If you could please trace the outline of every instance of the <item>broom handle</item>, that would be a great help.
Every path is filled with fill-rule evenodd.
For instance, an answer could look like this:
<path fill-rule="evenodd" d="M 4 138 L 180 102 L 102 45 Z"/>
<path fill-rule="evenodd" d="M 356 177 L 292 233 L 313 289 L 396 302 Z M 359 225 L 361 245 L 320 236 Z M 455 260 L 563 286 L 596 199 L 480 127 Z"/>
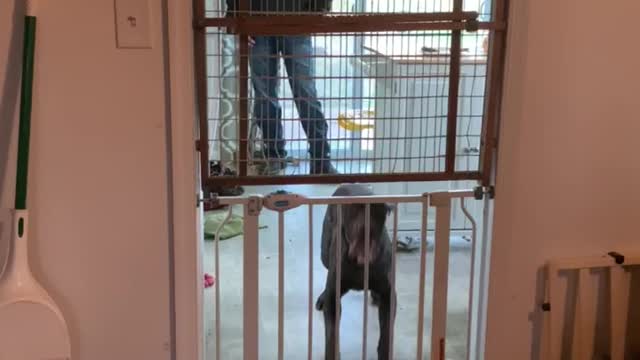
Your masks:
<path fill-rule="evenodd" d="M 25 21 L 23 48 L 22 77 L 21 89 L 20 118 L 18 140 L 17 169 L 15 209 L 20 210 L 26 209 L 27 197 L 28 172 L 29 156 L 30 128 L 32 105 L 32 96 L 34 65 L 35 45 L 36 21 L 35 16 L 27 15 Z"/>

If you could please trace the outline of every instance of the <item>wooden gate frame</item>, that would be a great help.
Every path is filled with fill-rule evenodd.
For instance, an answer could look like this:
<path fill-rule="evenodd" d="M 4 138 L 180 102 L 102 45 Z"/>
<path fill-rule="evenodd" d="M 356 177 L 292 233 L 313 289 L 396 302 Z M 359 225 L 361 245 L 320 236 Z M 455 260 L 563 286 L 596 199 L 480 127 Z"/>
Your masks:
<path fill-rule="evenodd" d="M 497 133 L 500 115 L 507 25 L 508 0 L 493 0 L 492 20 L 487 22 L 477 22 L 478 12 L 463 12 L 463 0 L 454 0 L 452 12 L 404 14 L 338 15 L 334 16 L 316 15 L 271 15 L 267 18 L 249 14 L 249 0 L 239 0 L 239 12 L 233 16 L 212 18 L 206 17 L 204 0 L 193 0 L 194 11 L 195 75 L 199 131 L 199 137 L 196 141 L 196 149 L 200 154 L 201 181 L 205 194 L 223 186 L 246 185 L 314 184 L 323 183 L 364 182 L 448 181 L 457 180 L 477 180 L 484 186 L 492 186 L 492 176 L 498 143 Z M 307 175 L 283 176 L 248 176 L 249 143 L 247 137 L 239 136 L 239 163 L 238 176 L 211 176 L 209 169 L 209 147 L 206 52 L 206 31 L 208 27 L 226 28 L 229 34 L 236 34 L 239 38 L 239 76 L 240 80 L 249 78 L 249 37 L 253 35 L 286 35 L 323 33 L 428 30 L 448 30 L 452 32 L 450 64 L 445 164 L 445 172 L 370 174 Z M 463 31 L 490 30 L 485 108 L 481 136 L 480 163 L 478 171 L 455 171 L 455 157 L 461 58 L 461 40 Z M 248 134 L 249 121 L 248 104 L 249 92 L 248 81 L 239 81 L 239 134 Z"/>

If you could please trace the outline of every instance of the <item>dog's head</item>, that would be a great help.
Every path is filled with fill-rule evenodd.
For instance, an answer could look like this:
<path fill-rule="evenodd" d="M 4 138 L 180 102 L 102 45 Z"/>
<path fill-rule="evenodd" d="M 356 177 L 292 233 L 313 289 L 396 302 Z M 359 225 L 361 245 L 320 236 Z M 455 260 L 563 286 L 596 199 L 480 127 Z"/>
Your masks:
<path fill-rule="evenodd" d="M 383 236 L 385 229 L 385 223 L 387 216 L 391 210 L 391 206 L 381 203 L 367 205 L 363 204 L 352 204 L 343 206 L 342 214 L 343 220 L 342 225 L 343 237 L 347 245 L 346 254 L 353 261 L 360 265 L 365 265 L 366 236 L 368 231 L 369 237 L 369 252 L 368 257 L 369 263 L 375 262 L 380 252 L 382 241 L 387 241 L 385 236 Z M 367 225 L 366 218 L 366 207 L 370 205 L 369 220 Z"/>

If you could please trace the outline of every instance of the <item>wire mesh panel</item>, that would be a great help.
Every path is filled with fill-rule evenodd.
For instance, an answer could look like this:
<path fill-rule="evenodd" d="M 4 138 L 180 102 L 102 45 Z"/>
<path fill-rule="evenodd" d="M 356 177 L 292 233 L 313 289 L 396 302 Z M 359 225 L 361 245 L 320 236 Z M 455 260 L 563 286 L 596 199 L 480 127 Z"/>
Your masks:
<path fill-rule="evenodd" d="M 450 0 L 343 0 L 277 1 L 267 0 L 249 1 L 247 9 L 243 10 L 241 0 L 206 0 L 205 16 L 209 18 L 224 18 L 227 14 L 227 8 L 230 3 L 235 11 L 254 14 L 259 13 L 268 13 L 307 14 L 322 10 L 337 15 L 351 15 L 394 14 L 447 12 L 453 11 L 454 1 Z M 478 12 L 483 22 L 488 20 L 492 17 L 492 0 L 463 0 L 463 10 Z"/>
<path fill-rule="evenodd" d="M 337 15 L 354 15 L 389 14 L 420 13 L 451 12 L 453 8 L 453 0 L 324 0 L 284 0 L 280 1 L 266 0 L 250 0 L 243 9 L 242 0 L 207 0 L 206 16 L 212 18 L 218 18 L 227 16 L 227 7 L 238 14 L 273 14 L 304 15 L 316 13 L 320 11 Z M 485 1 L 471 0 L 465 0 L 465 11 L 478 11 Z M 223 3 L 220 7 L 218 2 Z"/>
<path fill-rule="evenodd" d="M 488 43 L 489 31 L 482 30 L 472 33 L 462 32 L 462 54 L 460 68 L 460 79 L 458 100 L 457 129 L 456 171 L 480 171 L 480 151 L 482 144 L 482 127 L 485 116 L 485 94 L 486 88 Z"/>
<path fill-rule="evenodd" d="M 364 179 L 371 182 L 480 179 L 486 166 L 483 156 L 488 153 L 486 138 L 492 128 L 487 126 L 487 98 L 490 51 L 490 31 L 502 26 L 491 21 L 491 4 L 480 0 L 316 0 L 304 1 L 282 0 L 251 0 L 207 1 L 205 5 L 196 0 L 196 59 L 203 57 L 197 65 L 201 119 L 199 147 L 205 184 L 265 184 L 358 181 Z"/>

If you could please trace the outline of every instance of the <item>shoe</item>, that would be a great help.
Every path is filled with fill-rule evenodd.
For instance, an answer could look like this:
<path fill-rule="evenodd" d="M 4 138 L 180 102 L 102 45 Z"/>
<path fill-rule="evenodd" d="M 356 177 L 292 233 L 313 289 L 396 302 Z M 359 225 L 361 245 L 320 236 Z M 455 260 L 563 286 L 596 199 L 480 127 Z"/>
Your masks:
<path fill-rule="evenodd" d="M 260 162 L 256 167 L 258 174 L 262 176 L 273 176 L 278 175 L 287 167 L 287 163 L 285 159 L 275 158 L 271 158 Z"/>
<path fill-rule="evenodd" d="M 233 197 L 240 196 L 244 194 L 244 187 L 237 185 L 235 186 L 215 186 L 210 188 L 208 192 L 217 194 L 218 196 L 229 197 Z M 214 177 L 223 176 L 237 176 L 236 172 L 231 169 L 224 166 L 219 162 L 215 161 L 210 161 L 209 165 L 210 167 L 210 176 Z M 212 207 L 206 204 L 205 205 L 205 211 L 212 210 L 220 208 L 224 208 L 225 206 Z"/>
<path fill-rule="evenodd" d="M 338 174 L 338 172 L 329 159 L 323 160 L 316 160 L 310 163 L 310 175 L 333 175 Z"/>

